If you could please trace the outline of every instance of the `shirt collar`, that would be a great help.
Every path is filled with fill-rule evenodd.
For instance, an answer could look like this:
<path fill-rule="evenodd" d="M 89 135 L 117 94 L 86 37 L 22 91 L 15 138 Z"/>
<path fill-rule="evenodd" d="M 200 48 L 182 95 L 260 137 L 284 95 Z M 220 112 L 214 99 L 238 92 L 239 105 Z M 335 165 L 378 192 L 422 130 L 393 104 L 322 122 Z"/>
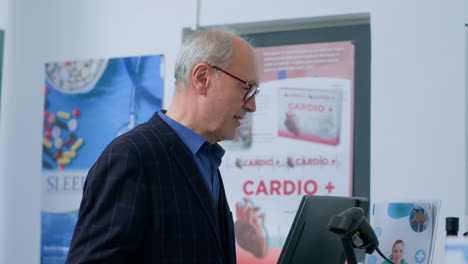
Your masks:
<path fill-rule="evenodd" d="M 208 141 L 204 141 L 206 142 L 201 146 L 201 150 L 204 150 L 218 158 L 220 159 L 224 156 L 225 152 L 225 151 L 218 143 L 212 144 L 211 145 Z"/>
<path fill-rule="evenodd" d="M 158 114 L 161 118 L 164 121 L 173 129 L 183 142 L 194 155 L 202 148 L 208 152 L 212 152 L 216 157 L 222 158 L 225 152 L 225 151 L 219 144 L 215 143 L 216 144 L 211 144 L 207 141 L 201 136 L 189 128 L 185 126 L 164 114 L 162 111 L 159 111 Z"/>

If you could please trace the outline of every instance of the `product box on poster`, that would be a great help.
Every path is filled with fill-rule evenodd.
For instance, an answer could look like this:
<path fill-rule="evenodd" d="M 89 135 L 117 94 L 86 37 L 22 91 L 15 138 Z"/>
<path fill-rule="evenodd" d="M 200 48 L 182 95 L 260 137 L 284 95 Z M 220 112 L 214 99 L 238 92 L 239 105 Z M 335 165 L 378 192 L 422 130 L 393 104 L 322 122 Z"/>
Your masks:
<path fill-rule="evenodd" d="M 341 127 L 342 89 L 318 89 L 308 88 L 282 87 L 278 89 L 279 108 L 278 136 L 315 142 L 324 144 L 335 145 L 339 144 Z"/>

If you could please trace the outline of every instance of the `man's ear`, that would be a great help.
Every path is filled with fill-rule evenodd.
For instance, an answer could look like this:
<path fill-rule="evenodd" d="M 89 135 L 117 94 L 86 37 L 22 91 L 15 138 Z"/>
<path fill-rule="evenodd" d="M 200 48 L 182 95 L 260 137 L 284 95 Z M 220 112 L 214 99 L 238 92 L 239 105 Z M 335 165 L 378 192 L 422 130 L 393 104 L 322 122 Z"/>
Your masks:
<path fill-rule="evenodd" d="M 191 73 L 191 80 L 194 87 L 198 95 L 205 95 L 207 91 L 210 84 L 210 70 L 211 68 L 206 64 L 204 63 L 200 63 L 195 65 Z"/>

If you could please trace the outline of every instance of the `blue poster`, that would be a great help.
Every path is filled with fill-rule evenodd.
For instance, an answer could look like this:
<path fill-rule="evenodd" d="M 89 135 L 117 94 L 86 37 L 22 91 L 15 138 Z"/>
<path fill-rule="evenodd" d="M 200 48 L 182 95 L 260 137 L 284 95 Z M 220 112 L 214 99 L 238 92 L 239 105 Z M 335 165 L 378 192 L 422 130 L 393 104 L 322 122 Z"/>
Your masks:
<path fill-rule="evenodd" d="M 77 217 L 83 186 L 87 172 L 107 145 L 115 138 L 147 120 L 162 107 L 163 91 L 163 77 L 164 57 L 160 55 L 149 56 L 84 60 L 47 63 L 45 67 L 45 92 L 42 165 L 41 264 L 64 263 L 66 258 Z"/>

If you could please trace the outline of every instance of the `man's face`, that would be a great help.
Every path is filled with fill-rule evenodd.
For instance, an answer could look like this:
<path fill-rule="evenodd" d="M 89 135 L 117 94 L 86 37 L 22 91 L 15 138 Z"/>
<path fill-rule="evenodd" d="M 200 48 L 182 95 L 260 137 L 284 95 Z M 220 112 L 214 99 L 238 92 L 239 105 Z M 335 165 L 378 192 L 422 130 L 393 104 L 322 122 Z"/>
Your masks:
<path fill-rule="evenodd" d="M 212 68 L 213 75 L 217 73 L 218 77 L 213 78 L 213 88 L 212 100 L 210 100 L 211 107 L 209 109 L 210 122 L 213 136 L 217 141 L 234 138 L 236 129 L 240 124 L 240 120 L 244 117 L 247 112 L 254 112 L 256 109 L 255 97 L 246 102 L 242 100 L 250 87 L 244 83 L 232 77 L 227 74 Z M 233 59 L 229 67 L 223 70 L 247 82 L 254 84 L 258 84 L 259 80 L 258 72 L 254 54 L 250 47 L 246 44 L 242 42 L 234 42 Z"/>

